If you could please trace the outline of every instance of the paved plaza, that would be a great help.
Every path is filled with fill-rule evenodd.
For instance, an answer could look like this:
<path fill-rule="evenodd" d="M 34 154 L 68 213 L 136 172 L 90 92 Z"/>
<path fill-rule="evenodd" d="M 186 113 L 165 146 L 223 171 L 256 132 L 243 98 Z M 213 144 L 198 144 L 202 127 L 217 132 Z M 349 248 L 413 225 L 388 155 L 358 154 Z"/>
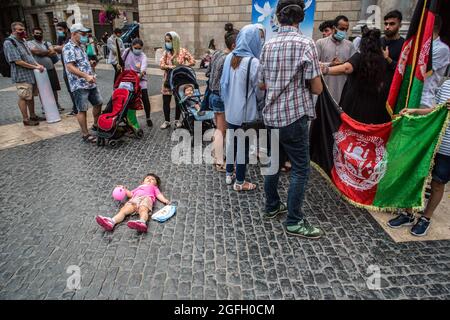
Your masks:
<path fill-rule="evenodd" d="M 127 138 L 119 148 L 102 148 L 82 143 L 78 131 L 0 150 L 0 202 L 0 299 L 450 299 L 450 240 L 396 243 L 368 212 L 354 207 L 342 200 L 319 174 L 313 170 L 307 189 L 304 210 L 310 222 L 319 225 L 326 233 L 322 239 L 314 241 L 287 236 L 282 226 L 285 216 L 270 222 L 263 219 L 264 202 L 263 179 L 258 166 L 249 166 L 248 178 L 259 186 L 255 192 L 238 194 L 225 184 L 225 177 L 209 165 L 178 165 L 171 162 L 172 130 L 162 131 L 158 128 L 164 117 L 155 105 L 154 128 L 143 127 L 146 134 L 142 140 Z M 178 206 L 177 215 L 164 224 L 151 221 L 148 234 L 138 234 L 122 223 L 113 233 L 104 232 L 94 221 L 96 214 L 112 216 L 119 207 L 111 197 L 111 192 L 118 183 L 133 187 L 149 172 L 157 173 L 162 179 L 162 192 Z M 21 120 L 10 79 L 0 78 L 0 130 Z M 105 101 L 111 96 L 112 70 L 98 70 L 99 87 Z M 67 288 L 73 268 L 80 271 L 81 278 L 78 291 Z M 155 74 L 149 83 L 150 95 L 158 95 L 162 78 Z M 381 272 L 381 288 L 373 291 L 370 286 L 374 268 Z M 287 199 L 288 174 L 282 177 L 282 198 Z M 63 85 L 61 104 L 69 110 L 68 96 Z M 76 120 L 64 117 L 63 123 Z"/>

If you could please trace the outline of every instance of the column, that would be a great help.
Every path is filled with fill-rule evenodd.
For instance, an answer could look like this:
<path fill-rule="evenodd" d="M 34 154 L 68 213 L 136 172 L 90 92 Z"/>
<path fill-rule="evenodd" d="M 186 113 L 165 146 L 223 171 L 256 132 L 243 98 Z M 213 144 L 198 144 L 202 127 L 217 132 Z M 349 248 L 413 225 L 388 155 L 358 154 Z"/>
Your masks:
<path fill-rule="evenodd" d="M 371 15 L 370 11 L 368 15 L 367 11 L 368 7 L 372 6 L 373 5 L 377 5 L 377 0 L 361 0 L 361 10 L 359 16 L 359 21 L 356 26 L 352 29 L 354 35 L 360 35 L 361 31 L 361 27 L 367 24 L 367 20 L 370 16 Z"/>

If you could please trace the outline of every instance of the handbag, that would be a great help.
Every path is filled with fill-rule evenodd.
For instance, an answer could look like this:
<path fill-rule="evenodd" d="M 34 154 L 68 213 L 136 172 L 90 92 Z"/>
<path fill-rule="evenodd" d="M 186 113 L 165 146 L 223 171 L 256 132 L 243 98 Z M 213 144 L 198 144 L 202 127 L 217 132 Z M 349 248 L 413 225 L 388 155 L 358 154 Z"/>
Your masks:
<path fill-rule="evenodd" d="M 209 79 L 206 83 L 207 85 L 203 99 L 201 104 L 201 108 L 200 111 L 210 110 L 211 109 L 210 107 L 209 100 L 211 93 L 209 86 Z"/>
<path fill-rule="evenodd" d="M 254 129 L 256 130 L 265 128 L 265 126 L 261 115 L 261 111 L 257 103 L 257 112 L 256 118 L 255 120 L 251 122 L 247 122 L 246 118 L 247 116 L 247 109 L 248 101 L 249 89 L 250 75 L 251 65 L 253 58 L 252 56 L 249 60 L 247 69 L 246 90 L 246 97 L 244 109 L 244 121 L 242 125 L 243 130 L 245 131 L 249 129 Z"/>

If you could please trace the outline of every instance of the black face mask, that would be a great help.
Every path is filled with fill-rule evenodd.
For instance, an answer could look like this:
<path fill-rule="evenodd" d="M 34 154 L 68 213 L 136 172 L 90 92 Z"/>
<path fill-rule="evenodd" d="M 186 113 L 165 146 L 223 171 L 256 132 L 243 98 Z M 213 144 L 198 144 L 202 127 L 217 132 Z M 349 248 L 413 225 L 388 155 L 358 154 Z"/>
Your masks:
<path fill-rule="evenodd" d="M 34 35 L 34 37 L 33 35 L 34 39 L 38 40 L 36 41 L 40 41 L 44 38 L 43 37 L 42 35 Z"/>

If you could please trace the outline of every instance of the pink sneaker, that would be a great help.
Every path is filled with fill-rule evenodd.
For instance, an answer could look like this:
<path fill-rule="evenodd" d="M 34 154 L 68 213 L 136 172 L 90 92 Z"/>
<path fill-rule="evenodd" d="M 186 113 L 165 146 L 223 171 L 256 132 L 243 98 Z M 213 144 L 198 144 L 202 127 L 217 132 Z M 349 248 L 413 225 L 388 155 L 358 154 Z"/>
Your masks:
<path fill-rule="evenodd" d="M 97 216 L 96 217 L 96 222 L 107 231 L 112 231 L 114 228 L 114 224 L 110 218 L 104 217 L 99 215 Z"/>
<path fill-rule="evenodd" d="M 137 230 L 138 232 L 147 233 L 148 228 L 146 224 L 147 223 L 145 223 L 141 221 L 137 220 L 135 221 L 129 221 L 127 224 L 127 225 L 129 228 Z"/>

